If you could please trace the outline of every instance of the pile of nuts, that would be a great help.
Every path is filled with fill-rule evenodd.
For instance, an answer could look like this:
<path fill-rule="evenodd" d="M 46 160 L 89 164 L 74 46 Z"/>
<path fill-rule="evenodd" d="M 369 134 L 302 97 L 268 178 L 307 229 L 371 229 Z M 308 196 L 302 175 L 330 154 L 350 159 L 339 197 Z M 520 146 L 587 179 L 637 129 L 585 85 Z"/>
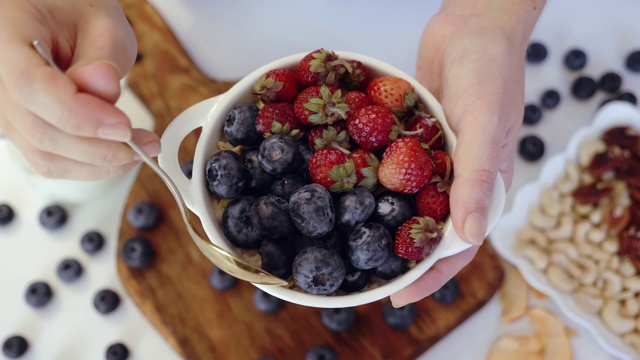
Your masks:
<path fill-rule="evenodd" d="M 586 141 L 580 146 L 577 161 L 569 161 L 563 173 L 553 184 L 544 188 L 538 205 L 529 211 L 529 223 L 517 233 L 516 251 L 528 259 L 537 270 L 544 272 L 550 284 L 562 292 L 571 293 L 576 305 L 586 313 L 599 315 L 607 328 L 640 353 L 640 267 L 640 134 L 629 127 L 619 126 L 608 129 L 601 137 Z"/>

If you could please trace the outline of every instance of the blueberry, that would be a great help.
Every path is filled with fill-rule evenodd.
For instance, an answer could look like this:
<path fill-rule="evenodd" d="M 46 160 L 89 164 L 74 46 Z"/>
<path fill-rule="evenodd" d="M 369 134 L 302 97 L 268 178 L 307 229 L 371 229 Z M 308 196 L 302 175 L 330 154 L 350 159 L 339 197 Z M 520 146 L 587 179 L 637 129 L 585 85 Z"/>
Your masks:
<path fill-rule="evenodd" d="M 238 280 L 237 278 L 216 267 L 214 267 L 209 274 L 209 283 L 211 287 L 217 290 L 224 291 L 228 290 L 232 288 L 237 284 Z"/>
<path fill-rule="evenodd" d="M 187 161 L 185 161 L 180 164 L 180 167 L 182 172 L 188 179 L 192 179 L 193 171 L 193 161 L 191 160 Z"/>
<path fill-rule="evenodd" d="M 138 236 L 129 239 L 124 242 L 121 252 L 122 259 L 128 267 L 136 269 L 144 269 L 152 264 L 156 254 L 153 246 L 147 238 Z"/>
<path fill-rule="evenodd" d="M 637 99 L 636 97 L 633 93 L 627 92 L 623 92 L 617 96 L 617 99 L 620 100 L 628 102 L 634 105 L 638 104 L 637 103 Z"/>
<path fill-rule="evenodd" d="M 354 322 L 356 320 L 357 314 L 353 307 L 346 307 L 344 308 L 327 308 L 321 310 L 321 318 L 323 325 L 332 331 L 337 332 L 341 332 L 349 328 Z"/>
<path fill-rule="evenodd" d="M 640 72 L 640 50 L 637 50 L 632 52 L 627 56 L 626 63 L 626 68 L 633 72 Z"/>
<path fill-rule="evenodd" d="M 248 147 L 256 147 L 264 137 L 257 130 L 255 125 L 259 109 L 255 104 L 249 103 L 242 103 L 234 106 L 229 112 L 225 120 L 223 131 L 226 139 L 233 145 L 240 145 Z"/>
<path fill-rule="evenodd" d="M 597 89 L 597 85 L 594 79 L 590 77 L 586 76 L 579 76 L 573 83 L 571 87 L 571 92 L 577 99 L 581 100 L 585 100 L 591 98 L 595 93 Z"/>
<path fill-rule="evenodd" d="M 301 187 L 292 194 L 289 202 L 290 210 L 290 214 L 294 224 L 299 232 L 307 236 L 316 237 L 320 237 L 327 234 L 333 229 L 335 220 L 335 214 L 332 197 L 328 190 L 318 184 L 312 183 Z"/>
<path fill-rule="evenodd" d="M 40 212 L 39 219 L 40 224 L 47 230 L 55 230 L 61 228 L 66 222 L 68 218 L 67 212 L 64 208 L 59 205 L 54 204 L 46 207 Z"/>
<path fill-rule="evenodd" d="M 105 356 L 106 360 L 124 360 L 128 359 L 129 355 L 129 350 L 124 344 L 120 343 L 114 343 L 107 347 Z"/>
<path fill-rule="evenodd" d="M 603 74 L 599 80 L 597 85 L 599 89 L 607 93 L 612 94 L 617 92 L 620 88 L 622 84 L 622 79 L 620 75 L 614 72 L 608 72 Z"/>
<path fill-rule="evenodd" d="M 259 198 L 252 205 L 250 214 L 255 226 L 263 235 L 274 238 L 279 238 L 288 236 L 294 233 L 296 229 L 291 219 L 288 202 L 281 198 L 271 195 L 267 195 Z"/>
<path fill-rule="evenodd" d="M 529 135 L 522 138 L 519 143 L 519 147 L 518 151 L 522 158 L 528 161 L 535 161 L 541 158 L 544 154 L 545 146 L 543 141 L 538 137 L 534 135 Z"/>
<path fill-rule="evenodd" d="M 394 253 L 390 253 L 392 254 L 382 264 L 375 268 L 374 273 L 378 278 L 385 280 L 390 280 L 395 278 L 405 273 L 408 268 L 407 264 L 407 260 L 398 256 Z"/>
<path fill-rule="evenodd" d="M 29 347 L 27 340 L 23 337 L 19 335 L 15 335 L 6 339 L 3 343 L 2 349 L 4 356 L 10 359 L 14 359 L 19 358 L 26 353 Z"/>
<path fill-rule="evenodd" d="M 229 199 L 234 198 L 242 194 L 245 189 L 248 185 L 251 176 L 248 169 L 244 165 L 240 156 L 235 152 L 228 150 L 224 150 L 215 154 L 209 158 L 206 164 L 206 176 L 207 186 L 211 194 L 222 198 Z"/>
<path fill-rule="evenodd" d="M 432 294 L 433 297 L 437 302 L 445 304 L 450 304 L 456 300 L 460 294 L 460 287 L 458 282 L 454 277 L 448 281 L 439 289 Z"/>
<path fill-rule="evenodd" d="M 321 237 L 311 237 L 304 235 L 300 234 L 294 237 L 294 246 L 297 253 L 307 248 L 312 247 L 323 247 L 327 249 L 333 250 L 340 254 L 343 249 L 344 241 L 341 237 L 340 233 L 334 230 L 327 234 Z"/>
<path fill-rule="evenodd" d="M 560 95 L 558 91 L 553 89 L 549 89 L 542 94 L 541 99 L 541 106 L 547 109 L 552 109 L 558 106 L 560 102 L 561 98 Z"/>
<path fill-rule="evenodd" d="M 69 283 L 76 281 L 83 273 L 83 268 L 81 264 L 77 260 L 73 259 L 65 259 L 58 265 L 57 270 L 57 274 L 60 279 L 64 282 Z"/>
<path fill-rule="evenodd" d="M 527 104 L 524 109 L 523 122 L 523 124 L 529 125 L 533 125 L 539 122 L 542 117 L 542 110 L 539 106 L 532 104 Z"/>
<path fill-rule="evenodd" d="M 388 326 L 394 329 L 404 330 L 408 328 L 415 321 L 417 309 L 415 304 L 413 303 L 397 308 L 393 307 L 390 301 L 386 301 L 383 305 L 382 310 L 382 315 L 385 322 Z"/>
<path fill-rule="evenodd" d="M 369 284 L 372 274 L 372 270 L 363 270 L 357 268 L 347 261 L 345 264 L 346 271 L 344 279 L 339 289 L 347 293 L 352 293 L 357 292 L 362 290 Z"/>
<path fill-rule="evenodd" d="M 358 225 L 348 239 L 348 254 L 350 262 L 356 267 L 362 269 L 372 269 L 384 263 L 392 252 L 392 237 L 389 231 L 383 226 L 374 222 L 370 222 Z"/>
<path fill-rule="evenodd" d="M 117 309 L 120 304 L 120 298 L 118 294 L 112 290 L 108 289 L 103 289 L 96 293 L 94 297 L 93 302 L 94 307 L 99 313 L 104 314 L 108 314 L 112 312 Z"/>
<path fill-rule="evenodd" d="M 290 137 L 282 134 L 276 134 L 266 138 L 260 145 L 259 150 L 259 161 L 264 170 L 270 174 L 275 175 L 282 175 L 293 172 L 299 168 L 302 162 L 302 156 L 301 156 L 298 143 Z"/>
<path fill-rule="evenodd" d="M 308 166 L 309 161 L 315 152 L 315 150 L 310 147 L 308 143 L 304 142 L 299 142 L 299 151 L 301 155 L 302 160 L 302 164 L 300 166 L 300 170 L 299 172 L 303 178 L 308 182 L 311 182 L 311 179 L 309 171 Z"/>
<path fill-rule="evenodd" d="M 127 212 L 127 221 L 134 229 L 145 230 L 153 229 L 159 223 L 161 215 L 159 208 L 154 203 L 147 201 L 141 201 L 132 205 Z"/>
<path fill-rule="evenodd" d="M 254 194 L 261 195 L 268 193 L 275 178 L 274 176 L 268 173 L 260 166 L 258 158 L 259 157 L 259 153 L 257 149 L 251 149 L 243 152 L 241 157 L 244 165 L 248 170 L 250 174 L 250 179 L 246 188 Z"/>
<path fill-rule="evenodd" d="M 546 46 L 541 43 L 537 42 L 533 42 L 529 44 L 529 45 L 526 51 L 526 58 L 527 62 L 532 63 L 540 63 L 547 58 L 547 50 Z"/>
<path fill-rule="evenodd" d="M 270 273 L 283 279 L 288 279 L 292 274 L 292 265 L 295 254 L 290 243 L 287 239 L 274 239 L 268 238 L 263 240 L 258 251 L 261 258 L 261 268 Z"/>
<path fill-rule="evenodd" d="M 297 254 L 293 263 L 293 277 L 296 284 L 302 289 L 308 293 L 315 295 L 324 295 L 332 293 L 338 289 L 344 279 L 345 273 L 345 265 L 341 257 L 334 251 L 320 247 L 312 247 L 304 250 Z"/>
<path fill-rule="evenodd" d="M 80 241 L 81 247 L 87 254 L 95 254 L 103 248 L 105 242 L 104 238 L 102 234 L 96 231 L 89 231 L 83 235 Z"/>
<path fill-rule="evenodd" d="M 332 347 L 325 345 L 317 345 L 310 349 L 306 354 L 304 360 L 336 360 L 338 359 L 336 351 Z"/>
<path fill-rule="evenodd" d="M 305 185 L 309 183 L 309 181 L 305 180 L 301 175 L 297 174 L 288 174 L 274 181 L 272 184 L 270 191 L 271 194 L 282 198 L 289 202 L 291 196 L 296 190 Z"/>
<path fill-rule="evenodd" d="M 248 249 L 254 249 L 258 248 L 263 238 L 263 236 L 253 221 L 250 213 L 252 206 L 258 199 L 252 196 L 243 196 L 230 202 L 223 211 L 222 224 L 222 230 L 227 240 L 237 247 Z"/>
<path fill-rule="evenodd" d="M 271 314 L 275 313 L 279 310 L 284 306 L 284 301 L 256 287 L 253 297 L 254 304 L 258 310 L 264 313 Z"/>
<path fill-rule="evenodd" d="M 12 208 L 12 207 L 7 204 L 0 204 L 0 226 L 4 226 L 7 225 L 13 220 L 14 216 L 14 212 Z"/>
<path fill-rule="evenodd" d="M 27 303 L 33 307 L 37 308 L 41 308 L 49 303 L 53 296 L 53 292 L 51 288 L 48 283 L 41 281 L 31 283 L 28 287 L 25 294 L 25 299 Z"/>
<path fill-rule="evenodd" d="M 335 209 L 336 223 L 341 226 L 351 228 L 363 223 L 369 218 L 374 211 L 376 206 L 375 197 L 367 190 L 361 187 L 357 187 L 340 197 Z"/>
<path fill-rule="evenodd" d="M 415 214 L 415 209 L 411 200 L 408 196 L 394 192 L 386 192 L 379 196 L 376 201 L 376 208 L 372 217 L 372 219 L 381 224 L 391 231 L 393 232 L 409 219 Z"/>
<path fill-rule="evenodd" d="M 572 49 L 567 52 L 564 59 L 564 63 L 566 67 L 570 70 L 579 70 L 583 69 L 586 65 L 587 61 L 587 57 L 585 52 L 579 49 Z"/>

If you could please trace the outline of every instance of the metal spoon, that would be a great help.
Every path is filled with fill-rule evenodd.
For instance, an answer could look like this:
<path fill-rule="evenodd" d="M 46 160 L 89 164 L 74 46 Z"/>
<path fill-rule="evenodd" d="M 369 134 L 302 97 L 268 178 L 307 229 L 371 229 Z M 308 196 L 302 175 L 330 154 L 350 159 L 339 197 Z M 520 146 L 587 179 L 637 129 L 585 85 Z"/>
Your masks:
<path fill-rule="evenodd" d="M 159 165 L 131 140 L 125 143 L 132 148 L 142 159 L 164 182 L 177 202 L 182 218 L 191 237 L 194 241 L 201 252 L 216 266 L 236 278 L 257 284 L 264 285 L 290 286 L 290 283 L 267 272 L 251 264 L 237 256 L 214 244 L 201 238 L 196 231 L 192 223 L 190 214 L 178 189 L 170 178 Z M 49 52 L 45 50 L 38 40 L 33 40 L 32 45 L 41 57 L 45 59 L 47 63 L 55 69 L 60 70 L 53 60 Z"/>

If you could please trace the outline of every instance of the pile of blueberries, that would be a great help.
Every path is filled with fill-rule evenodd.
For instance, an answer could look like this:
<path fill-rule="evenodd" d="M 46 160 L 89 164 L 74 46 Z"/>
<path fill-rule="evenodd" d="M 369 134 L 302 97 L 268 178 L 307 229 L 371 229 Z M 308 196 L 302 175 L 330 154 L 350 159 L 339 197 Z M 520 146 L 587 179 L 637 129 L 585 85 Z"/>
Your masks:
<path fill-rule="evenodd" d="M 570 85 L 570 92 L 574 98 L 580 101 L 586 101 L 590 99 L 599 91 L 604 92 L 607 96 L 600 106 L 612 101 L 625 101 L 635 105 L 637 104 L 636 94 L 622 89 L 622 77 L 619 73 L 609 70 L 596 79 L 586 74 L 579 73 L 587 66 L 588 56 L 582 49 L 572 48 L 565 53 L 563 60 L 566 69 L 579 74 Z M 535 125 L 542 119 L 544 111 L 556 108 L 560 104 L 561 98 L 560 93 L 555 89 L 547 89 L 540 97 L 539 103 L 527 103 L 524 109 L 523 124 L 527 126 Z M 518 152 L 522 158 L 528 161 L 535 161 L 540 159 L 544 154 L 545 147 L 544 142 L 541 138 L 535 135 L 529 135 L 520 139 Z M 526 57 L 527 63 L 533 65 L 543 63 L 548 54 L 547 46 L 540 42 L 531 42 L 527 48 Z M 629 53 L 625 60 L 625 68 L 633 73 L 640 73 L 640 49 Z"/>

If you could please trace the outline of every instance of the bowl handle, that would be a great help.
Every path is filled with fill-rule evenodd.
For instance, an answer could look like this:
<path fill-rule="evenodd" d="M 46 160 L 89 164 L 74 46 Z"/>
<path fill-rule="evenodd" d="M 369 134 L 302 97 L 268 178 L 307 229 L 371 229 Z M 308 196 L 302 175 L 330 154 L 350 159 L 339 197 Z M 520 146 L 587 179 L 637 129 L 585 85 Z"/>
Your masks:
<path fill-rule="evenodd" d="M 179 148 L 183 140 L 194 130 L 203 126 L 207 121 L 209 114 L 218 102 L 219 95 L 200 102 L 188 108 L 178 115 L 166 128 L 160 140 L 162 150 L 158 157 L 158 164 L 172 180 L 178 189 L 188 208 L 193 209 L 192 193 L 190 180 L 185 176 L 181 169 L 178 154 Z"/>

